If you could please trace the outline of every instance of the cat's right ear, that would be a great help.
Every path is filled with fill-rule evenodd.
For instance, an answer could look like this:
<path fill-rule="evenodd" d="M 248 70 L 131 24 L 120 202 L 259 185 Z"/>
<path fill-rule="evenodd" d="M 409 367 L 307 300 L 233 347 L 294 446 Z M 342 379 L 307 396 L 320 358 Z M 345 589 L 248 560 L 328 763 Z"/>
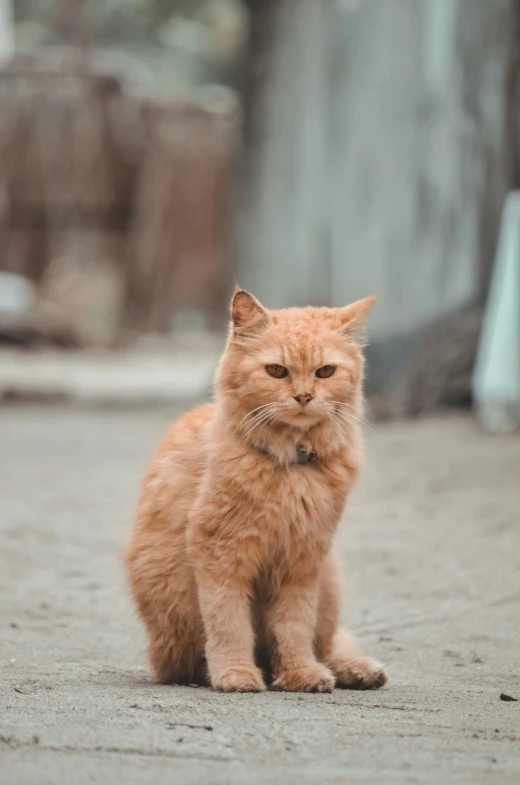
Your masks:
<path fill-rule="evenodd" d="M 267 312 L 256 298 L 248 292 L 237 287 L 233 295 L 231 303 L 231 311 L 232 327 L 234 334 L 238 337 L 252 337 L 256 335 L 266 328 L 269 322 L 269 316 Z"/>

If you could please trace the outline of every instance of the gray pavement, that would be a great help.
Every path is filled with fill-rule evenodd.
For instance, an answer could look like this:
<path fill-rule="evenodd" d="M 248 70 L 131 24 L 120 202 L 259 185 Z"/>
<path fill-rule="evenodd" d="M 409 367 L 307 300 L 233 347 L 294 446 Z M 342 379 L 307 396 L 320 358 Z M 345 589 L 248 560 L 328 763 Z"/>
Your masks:
<path fill-rule="evenodd" d="M 520 783 L 520 703 L 500 701 L 501 692 L 520 698 L 520 438 L 484 436 L 469 416 L 382 425 L 369 432 L 369 459 L 362 483 L 348 509 L 338 542 L 348 571 L 345 613 L 367 652 L 387 663 L 390 680 L 385 690 L 366 693 L 337 691 L 330 695 L 221 695 L 202 688 L 179 688 L 154 685 L 146 664 L 144 636 L 127 596 L 118 556 L 131 520 L 141 473 L 171 414 L 163 411 L 83 411 L 79 409 L 4 407 L 0 412 L 0 782 L 4 785 L 63 785 L 71 783 L 180 783 L 187 785 L 367 783 Z"/>

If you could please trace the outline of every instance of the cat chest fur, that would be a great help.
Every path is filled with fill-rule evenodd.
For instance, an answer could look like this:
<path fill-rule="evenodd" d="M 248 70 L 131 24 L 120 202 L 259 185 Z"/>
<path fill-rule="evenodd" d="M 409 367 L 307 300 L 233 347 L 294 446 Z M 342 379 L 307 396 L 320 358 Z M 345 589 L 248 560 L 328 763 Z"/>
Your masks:
<path fill-rule="evenodd" d="M 208 511 L 209 493 L 211 493 L 210 514 L 200 519 L 200 535 L 205 535 L 205 545 L 215 559 L 233 555 L 240 560 L 239 551 L 245 552 L 260 570 L 273 559 L 281 559 L 288 564 L 309 553 L 328 552 L 344 505 L 349 482 L 349 473 L 343 468 L 331 473 L 322 465 L 276 467 L 260 457 L 261 464 L 255 468 L 254 477 L 247 471 L 230 480 L 229 476 L 214 477 L 207 485 L 202 500 L 202 507 Z"/>

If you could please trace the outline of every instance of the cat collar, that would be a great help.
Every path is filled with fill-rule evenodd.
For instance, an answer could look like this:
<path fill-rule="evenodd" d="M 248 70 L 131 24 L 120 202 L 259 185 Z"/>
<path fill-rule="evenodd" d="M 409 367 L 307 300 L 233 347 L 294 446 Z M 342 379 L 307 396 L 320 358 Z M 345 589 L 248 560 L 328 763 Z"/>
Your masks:
<path fill-rule="evenodd" d="M 294 459 L 289 463 L 294 464 L 303 465 L 314 462 L 316 461 L 318 456 L 316 450 L 307 450 L 300 445 L 296 447 L 296 453 Z M 252 446 L 254 450 L 262 455 L 272 459 L 274 458 L 267 447 L 263 445 L 257 445 L 253 444 Z"/>

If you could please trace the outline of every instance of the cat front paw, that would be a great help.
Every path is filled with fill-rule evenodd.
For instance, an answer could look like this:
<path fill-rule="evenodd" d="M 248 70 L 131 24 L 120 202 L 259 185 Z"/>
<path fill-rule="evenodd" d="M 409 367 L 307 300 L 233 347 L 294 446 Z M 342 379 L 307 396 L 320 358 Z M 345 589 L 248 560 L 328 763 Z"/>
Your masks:
<path fill-rule="evenodd" d="M 253 667 L 238 665 L 232 665 L 223 669 L 211 679 L 213 689 L 224 692 L 261 692 L 267 690 L 260 669 Z"/>
<path fill-rule="evenodd" d="M 362 657 L 354 659 L 348 659 L 335 661 L 331 667 L 336 677 L 337 686 L 341 688 L 365 690 L 376 689 L 382 687 L 387 681 L 387 677 L 383 665 L 368 657 Z"/>
<path fill-rule="evenodd" d="M 329 693 L 333 691 L 335 683 L 335 679 L 333 673 L 327 668 L 319 664 L 290 669 L 280 671 L 272 685 L 272 689 L 293 692 Z"/>

